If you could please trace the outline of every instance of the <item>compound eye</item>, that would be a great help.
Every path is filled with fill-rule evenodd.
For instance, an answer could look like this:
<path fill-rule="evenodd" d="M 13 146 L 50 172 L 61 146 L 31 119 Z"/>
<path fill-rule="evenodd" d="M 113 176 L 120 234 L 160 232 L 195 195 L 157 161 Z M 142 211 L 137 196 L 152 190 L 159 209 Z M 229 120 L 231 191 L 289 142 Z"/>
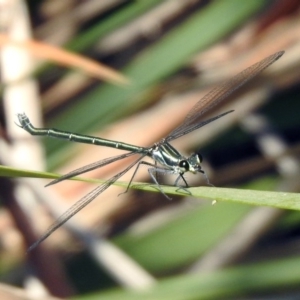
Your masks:
<path fill-rule="evenodd" d="M 184 168 L 187 172 L 189 169 L 189 164 L 187 160 L 183 160 L 179 162 L 179 167 L 182 168 Z"/>
<path fill-rule="evenodd" d="M 200 162 L 201 164 L 203 160 L 203 159 L 202 155 L 199 153 L 197 153 L 198 158 Z"/>

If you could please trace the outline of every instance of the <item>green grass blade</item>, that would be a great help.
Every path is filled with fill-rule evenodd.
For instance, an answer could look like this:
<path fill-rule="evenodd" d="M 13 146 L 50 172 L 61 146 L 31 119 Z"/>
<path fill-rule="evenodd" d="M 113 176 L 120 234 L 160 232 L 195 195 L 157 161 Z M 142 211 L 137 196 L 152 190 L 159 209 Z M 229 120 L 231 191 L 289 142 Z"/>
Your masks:
<path fill-rule="evenodd" d="M 202 274 L 177 276 L 159 281 L 153 288 L 145 292 L 133 292 L 121 290 L 114 291 L 76 298 L 76 299 L 87 300 L 99 299 L 106 300 L 118 300 L 116 299 L 131 300 L 139 299 L 148 300 L 163 300 L 167 299 L 178 300 L 201 299 L 234 299 L 253 294 L 264 293 L 269 293 L 274 296 L 281 291 L 293 288 L 298 289 L 300 282 L 300 257 L 293 257 L 287 259 L 277 260 L 254 264 L 249 266 L 243 266 Z"/>
<path fill-rule="evenodd" d="M 165 193 L 182 196 L 191 196 L 197 198 L 204 198 L 219 201 L 233 202 L 243 204 L 248 204 L 258 206 L 267 206 L 287 209 L 300 210 L 300 194 L 296 193 L 265 191 L 228 188 L 206 187 L 205 186 L 189 188 L 186 190 L 180 190 L 176 187 L 170 186 L 161 186 Z M 58 178 L 60 175 L 44 172 L 37 172 L 18 169 L 0 165 L 0 176 L 5 177 L 18 177 L 53 178 Z M 152 191 L 159 192 L 154 185 L 142 183 L 133 182 L 131 188 L 147 191 Z M 76 178 L 78 180 L 101 184 L 104 180 Z M 127 187 L 128 182 L 118 182 L 113 185 L 115 185 Z"/>
<path fill-rule="evenodd" d="M 196 206 L 182 215 L 177 216 L 175 219 L 152 230 L 142 234 L 126 233 L 114 239 L 114 242 L 138 262 L 146 269 L 152 273 L 157 274 L 169 272 L 187 266 L 198 258 L 216 244 L 222 238 L 248 213 L 251 208 L 250 206 L 225 203 L 219 203 L 213 206 L 209 204 L 207 205 Z"/>
<path fill-rule="evenodd" d="M 111 15 L 107 18 L 93 26 L 81 34 L 77 35 L 75 39 L 66 45 L 67 49 L 78 52 L 83 51 L 108 34 L 112 31 L 117 29 L 133 19 L 146 12 L 153 7 L 161 2 L 160 0 L 145 0 L 141 1 L 132 1 L 129 3 L 122 9 L 117 10 L 117 12 Z"/>

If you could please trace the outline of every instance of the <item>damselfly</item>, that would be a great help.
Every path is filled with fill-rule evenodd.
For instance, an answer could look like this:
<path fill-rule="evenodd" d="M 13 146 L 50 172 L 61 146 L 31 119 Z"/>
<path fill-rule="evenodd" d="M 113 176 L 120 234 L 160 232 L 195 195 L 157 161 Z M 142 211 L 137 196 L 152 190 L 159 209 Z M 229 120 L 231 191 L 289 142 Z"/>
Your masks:
<path fill-rule="evenodd" d="M 200 100 L 196 104 L 187 115 L 182 124 L 169 133 L 166 137 L 149 147 L 142 147 L 111 140 L 54 129 L 40 128 L 35 128 L 25 114 L 18 114 L 19 126 L 28 132 L 32 135 L 47 136 L 60 139 L 83 143 L 110 147 L 128 151 L 127 153 L 104 159 L 73 171 L 49 183 L 48 186 L 84 173 L 134 155 L 140 156 L 122 171 L 112 177 L 80 199 L 55 221 L 46 232 L 43 236 L 38 239 L 29 249 L 29 251 L 33 249 L 57 229 L 104 191 L 108 188 L 116 181 L 135 166 L 135 170 L 127 187 L 126 192 L 128 190 L 136 173 L 141 165 L 147 165 L 149 173 L 157 188 L 168 198 L 157 181 L 156 174 L 160 173 L 177 175 L 174 185 L 186 189 L 188 185 L 184 177 L 185 172 L 205 174 L 201 167 L 202 160 L 201 155 L 197 152 L 186 158 L 170 144 L 170 142 L 228 114 L 234 111 L 231 110 L 211 118 L 205 121 L 199 122 L 199 119 L 203 114 L 223 100 L 248 81 L 273 63 L 283 55 L 285 51 L 281 51 L 267 57 L 259 62 L 249 67 L 230 79 L 215 88 Z M 153 159 L 155 163 L 150 163 L 142 160 L 147 156 Z M 178 183 L 181 177 L 186 187 L 181 187 Z"/>

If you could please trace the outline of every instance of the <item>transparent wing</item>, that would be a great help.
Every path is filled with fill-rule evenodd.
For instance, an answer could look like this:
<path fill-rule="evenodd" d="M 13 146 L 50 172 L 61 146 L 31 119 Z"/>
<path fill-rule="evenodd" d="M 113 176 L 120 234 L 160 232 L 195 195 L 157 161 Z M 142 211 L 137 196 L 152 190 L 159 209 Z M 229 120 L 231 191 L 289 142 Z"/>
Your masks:
<path fill-rule="evenodd" d="M 281 57 L 284 53 L 284 51 L 280 51 L 272 55 L 249 67 L 238 74 L 232 78 L 226 81 L 212 90 L 207 94 L 199 101 L 196 104 L 190 111 L 181 125 L 174 129 L 165 139 L 166 141 L 172 140 L 183 135 L 187 132 L 190 132 L 202 126 L 193 128 L 195 122 L 198 121 L 198 118 L 218 103 L 226 98 L 243 85 L 248 81 L 261 72 Z"/>
<path fill-rule="evenodd" d="M 52 181 L 46 185 L 46 187 L 50 186 L 62 181 L 76 176 L 102 167 L 109 164 L 122 159 L 129 157 L 133 155 L 140 154 L 136 152 L 130 152 L 128 153 L 127 153 L 111 157 L 86 165 L 70 172 Z"/>
<path fill-rule="evenodd" d="M 170 135 L 164 140 L 168 141 L 168 142 L 178 138 L 186 134 L 202 127 L 224 116 L 234 111 L 235 110 L 231 110 L 216 116 L 204 121 L 199 123 L 191 124 L 191 125 L 186 127 L 184 131 L 180 131 L 176 134 Z"/>
<path fill-rule="evenodd" d="M 55 231 L 86 206 L 91 202 L 99 195 L 112 185 L 116 181 L 122 176 L 126 173 L 142 159 L 142 158 L 147 155 L 143 155 L 136 160 L 132 163 L 126 168 L 122 171 L 115 175 L 105 182 L 90 192 L 74 204 L 54 222 L 42 236 L 33 244 L 28 248 L 28 252 L 32 251 L 35 248 Z"/>

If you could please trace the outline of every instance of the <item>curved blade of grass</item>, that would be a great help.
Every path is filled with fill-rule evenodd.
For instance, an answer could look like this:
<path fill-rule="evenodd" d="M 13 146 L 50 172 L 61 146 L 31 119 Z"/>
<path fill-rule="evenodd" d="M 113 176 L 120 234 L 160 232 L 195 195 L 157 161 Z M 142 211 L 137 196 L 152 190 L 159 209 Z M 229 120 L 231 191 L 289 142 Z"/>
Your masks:
<path fill-rule="evenodd" d="M 219 201 L 223 201 L 254 205 L 257 206 L 267 206 L 285 209 L 300 210 L 300 194 L 298 193 L 279 192 L 269 191 L 262 191 L 243 189 L 209 187 L 204 186 L 188 188 L 187 190 L 181 190 L 176 187 L 170 186 L 161 186 L 165 193 L 182 196 L 191 196 L 197 198 L 204 198 Z M 57 178 L 62 175 L 45 172 L 40 172 L 25 170 L 4 166 L 0 166 L 0 176 L 5 177 L 24 177 L 47 178 Z M 133 182 L 131 188 L 148 191 L 152 191 L 160 192 L 153 185 L 149 184 Z M 77 178 L 73 180 L 77 180 L 101 184 L 105 180 Z M 128 183 L 126 182 L 116 182 L 114 185 L 127 187 Z"/>

